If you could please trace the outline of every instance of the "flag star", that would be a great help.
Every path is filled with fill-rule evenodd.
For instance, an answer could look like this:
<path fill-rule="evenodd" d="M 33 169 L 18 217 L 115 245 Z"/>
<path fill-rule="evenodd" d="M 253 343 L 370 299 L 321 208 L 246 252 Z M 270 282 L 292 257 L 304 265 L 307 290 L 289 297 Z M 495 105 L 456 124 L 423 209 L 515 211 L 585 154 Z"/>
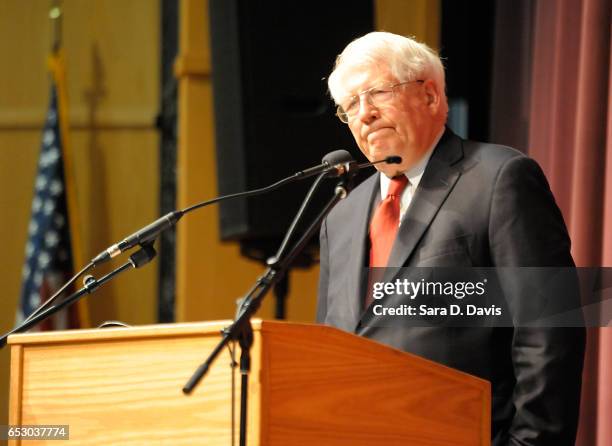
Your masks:
<path fill-rule="evenodd" d="M 26 263 L 23 268 L 22 271 L 22 278 L 25 280 L 27 280 L 31 272 L 31 270 L 28 264 Z"/>
<path fill-rule="evenodd" d="M 34 247 L 32 243 L 29 240 L 26 245 L 26 256 L 30 258 L 34 251 Z"/>
<path fill-rule="evenodd" d="M 59 151 L 57 147 L 54 146 L 50 148 L 48 152 L 49 162 L 50 164 L 54 163 L 59 159 L 60 155 Z"/>
<path fill-rule="evenodd" d="M 42 169 L 46 168 L 53 164 L 58 160 L 60 155 L 56 146 L 52 146 L 41 155 L 39 164 Z"/>
<path fill-rule="evenodd" d="M 41 209 L 42 205 L 42 201 L 39 196 L 35 196 L 32 203 L 32 212 L 35 213 L 36 213 Z"/>
<path fill-rule="evenodd" d="M 43 190 L 46 186 L 48 181 L 46 176 L 42 175 L 38 175 L 36 179 L 35 186 L 37 191 Z"/>
<path fill-rule="evenodd" d="M 39 163 L 39 167 L 42 169 L 46 168 L 49 164 L 49 157 L 47 152 L 43 152 L 40 157 Z"/>
<path fill-rule="evenodd" d="M 34 274 L 34 284 L 39 288 L 42 283 L 42 273 L 38 271 Z"/>
<path fill-rule="evenodd" d="M 46 215 L 50 215 L 55 209 L 55 201 L 51 199 L 47 199 L 44 204 L 43 209 L 44 214 Z"/>
<path fill-rule="evenodd" d="M 45 235 L 45 245 L 50 248 L 51 248 L 55 247 L 58 243 L 59 242 L 59 238 L 57 232 L 53 230 L 49 230 Z"/>
<path fill-rule="evenodd" d="M 38 293 L 36 292 L 32 292 L 29 297 L 29 303 L 30 307 L 35 308 L 39 306 L 40 304 L 40 297 Z"/>
<path fill-rule="evenodd" d="M 49 264 L 51 259 L 49 253 L 45 252 L 47 251 L 42 251 L 38 257 L 38 264 L 40 268 L 46 268 Z"/>
<path fill-rule="evenodd" d="M 45 131 L 43 135 L 43 141 L 44 145 L 51 145 L 54 141 L 55 140 L 55 136 L 53 130 L 49 129 Z"/>
<path fill-rule="evenodd" d="M 57 117 L 57 115 L 55 111 L 50 109 L 47 115 L 47 121 L 52 125 L 54 125 L 56 121 Z"/>
<path fill-rule="evenodd" d="M 29 224 L 28 231 L 30 236 L 33 236 L 38 230 L 38 224 L 35 220 L 31 220 Z"/>
<path fill-rule="evenodd" d="M 60 181 L 59 181 L 55 179 L 51 182 L 50 186 L 50 190 L 51 194 L 55 196 L 59 195 L 62 191 L 63 187 Z"/>

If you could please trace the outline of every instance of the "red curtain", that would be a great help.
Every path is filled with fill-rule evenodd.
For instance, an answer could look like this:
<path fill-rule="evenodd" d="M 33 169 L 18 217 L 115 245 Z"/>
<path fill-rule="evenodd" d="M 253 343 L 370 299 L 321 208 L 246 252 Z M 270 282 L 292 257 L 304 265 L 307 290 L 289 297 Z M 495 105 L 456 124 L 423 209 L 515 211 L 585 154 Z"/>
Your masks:
<path fill-rule="evenodd" d="M 612 137 L 611 0 L 537 0 L 534 27 L 529 136 L 529 154 L 539 162 L 546 173 L 566 220 L 573 243 L 572 251 L 578 266 L 612 266 Z M 612 442 L 612 328 L 590 328 L 588 334 L 580 423 L 577 446 L 610 446 Z"/>

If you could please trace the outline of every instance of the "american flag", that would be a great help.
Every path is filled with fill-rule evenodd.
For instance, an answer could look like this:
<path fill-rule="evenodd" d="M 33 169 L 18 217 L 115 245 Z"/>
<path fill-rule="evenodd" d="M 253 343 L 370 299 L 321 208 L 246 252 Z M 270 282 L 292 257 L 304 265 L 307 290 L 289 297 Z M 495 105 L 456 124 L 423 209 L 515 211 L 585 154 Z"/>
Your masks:
<path fill-rule="evenodd" d="M 42 144 L 35 183 L 34 197 L 32 201 L 27 243 L 25 253 L 25 261 L 22 272 L 22 288 L 17 317 L 18 321 L 22 320 L 33 312 L 38 306 L 55 292 L 72 274 L 72 261 L 70 233 L 62 152 L 56 87 L 54 83 L 51 89 L 51 97 L 42 137 Z M 75 308 L 71 308 L 68 315 L 64 314 L 42 324 L 40 328 L 49 329 L 65 328 L 77 325 Z"/>

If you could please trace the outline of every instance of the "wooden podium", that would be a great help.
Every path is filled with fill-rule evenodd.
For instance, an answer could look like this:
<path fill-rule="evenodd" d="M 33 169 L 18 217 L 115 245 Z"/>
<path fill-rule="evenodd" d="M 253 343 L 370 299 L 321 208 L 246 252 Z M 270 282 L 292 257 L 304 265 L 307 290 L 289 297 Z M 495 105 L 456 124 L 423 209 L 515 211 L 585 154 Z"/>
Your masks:
<path fill-rule="evenodd" d="M 249 379 L 248 444 L 261 446 L 320 445 L 490 445 L 490 386 L 488 382 L 423 359 L 329 327 L 314 325 L 253 320 L 252 372 Z M 70 445 L 230 445 L 232 416 L 232 373 L 229 353 L 222 353 L 193 394 L 186 397 L 180 389 L 220 339 L 220 329 L 229 322 L 218 322 L 40 333 L 11 336 L 10 425 L 69 425 Z M 239 374 L 234 371 L 236 444 L 238 433 L 240 383 Z M 23 444 L 44 444 L 28 441 Z"/>

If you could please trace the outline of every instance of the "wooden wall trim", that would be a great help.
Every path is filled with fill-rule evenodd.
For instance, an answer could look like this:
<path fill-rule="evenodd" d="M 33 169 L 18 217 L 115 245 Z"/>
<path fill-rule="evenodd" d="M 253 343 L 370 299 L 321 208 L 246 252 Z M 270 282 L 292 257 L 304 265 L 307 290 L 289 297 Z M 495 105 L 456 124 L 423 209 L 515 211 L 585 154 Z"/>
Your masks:
<path fill-rule="evenodd" d="M 70 129 L 84 129 L 99 128 L 136 129 L 141 128 L 150 129 L 155 128 L 155 123 L 157 115 L 157 110 L 136 107 L 121 109 L 116 109 L 97 112 L 95 117 L 92 121 L 91 114 L 86 108 L 81 108 L 75 107 L 74 111 L 70 113 Z M 39 109 L 22 109 L 18 110 L 0 110 L 0 130 L 34 130 L 41 131 L 44 125 L 44 113 Z"/>

